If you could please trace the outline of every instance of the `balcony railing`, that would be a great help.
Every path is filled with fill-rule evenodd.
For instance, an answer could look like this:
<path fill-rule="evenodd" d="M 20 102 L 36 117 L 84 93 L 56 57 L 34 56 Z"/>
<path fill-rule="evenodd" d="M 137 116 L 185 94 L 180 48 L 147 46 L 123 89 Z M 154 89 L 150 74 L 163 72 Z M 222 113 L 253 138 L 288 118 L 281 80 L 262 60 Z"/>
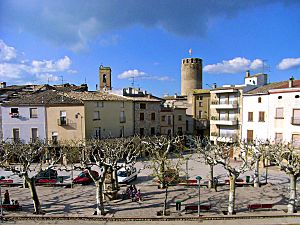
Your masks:
<path fill-rule="evenodd" d="M 300 117 L 292 117 L 291 120 L 291 124 L 296 125 L 300 125 Z"/>
<path fill-rule="evenodd" d="M 57 120 L 59 126 L 69 126 L 71 123 L 72 122 L 68 119 L 64 117 L 62 117 Z"/>

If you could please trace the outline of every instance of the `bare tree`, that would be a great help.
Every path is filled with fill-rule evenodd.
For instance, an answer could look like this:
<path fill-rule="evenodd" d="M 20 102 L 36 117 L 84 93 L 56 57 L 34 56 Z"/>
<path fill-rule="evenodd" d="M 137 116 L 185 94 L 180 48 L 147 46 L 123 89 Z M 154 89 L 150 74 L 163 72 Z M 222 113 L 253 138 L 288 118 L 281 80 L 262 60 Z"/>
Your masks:
<path fill-rule="evenodd" d="M 134 163 L 136 159 L 139 154 L 139 148 L 136 148 L 138 141 L 135 136 L 135 138 L 107 139 L 93 139 L 86 141 L 84 145 L 79 144 L 77 150 L 74 150 L 80 155 L 79 159 L 81 164 L 78 168 L 83 169 L 87 169 L 91 178 L 95 184 L 96 188 L 96 215 L 105 215 L 104 200 L 104 196 L 111 195 L 110 198 L 117 195 L 118 190 L 116 173 L 116 169 L 121 167 L 117 163 L 122 161 L 126 163 Z M 92 167 L 96 167 L 100 171 L 100 175 L 96 178 L 95 175 L 92 171 Z M 106 186 L 106 180 L 108 184 Z"/>
<path fill-rule="evenodd" d="M 42 169 L 42 164 L 44 157 L 47 152 L 51 159 L 52 157 L 52 163 L 48 164 L 47 169 L 52 168 L 60 158 L 60 154 L 54 153 L 48 151 L 46 142 L 38 140 L 37 141 L 25 144 L 20 142 L 8 143 L 3 143 L 1 147 L 1 155 L 0 153 L 1 158 L 0 167 L 4 168 L 11 171 L 16 174 L 23 178 L 28 185 L 30 190 L 34 206 L 34 214 L 44 214 L 43 210 L 41 209 L 41 205 L 38 196 L 35 183 L 35 176 L 30 177 L 29 173 L 33 171 L 36 172 Z M 18 168 L 8 162 L 17 161 L 21 166 Z"/>
<path fill-rule="evenodd" d="M 299 153 L 295 148 L 292 143 L 274 143 L 269 145 L 270 150 L 270 154 L 269 156 L 271 161 L 275 161 L 275 162 L 280 168 L 283 171 L 289 176 L 290 180 L 290 188 L 289 199 L 287 208 L 289 213 L 293 213 L 295 212 L 296 190 L 296 181 L 300 174 L 300 157 Z"/>
<path fill-rule="evenodd" d="M 218 148 L 218 146 L 216 145 L 211 145 L 208 137 L 204 137 L 202 140 L 200 137 L 194 137 L 194 140 L 195 146 L 200 158 L 204 158 L 206 164 L 209 165 L 210 170 L 209 171 L 209 179 L 208 188 L 213 188 L 215 184 L 214 183 L 214 167 L 216 164 L 216 157 L 215 153 L 219 151 L 217 151 L 212 148 Z"/>
<path fill-rule="evenodd" d="M 230 186 L 229 191 L 228 214 L 231 215 L 234 213 L 235 203 L 236 179 L 243 173 L 251 168 L 257 159 L 255 153 L 254 155 L 253 147 L 252 143 L 248 143 L 244 142 L 235 142 L 230 145 L 224 142 L 219 142 L 216 144 L 211 144 L 210 142 L 206 142 L 206 144 L 202 146 L 200 150 L 203 156 L 210 160 L 210 163 L 215 165 L 217 164 L 222 165 L 227 172 L 229 178 L 229 182 Z M 240 151 L 239 158 L 241 159 L 241 163 L 234 162 L 230 156 L 233 149 Z"/>
<path fill-rule="evenodd" d="M 184 160 L 182 153 L 183 148 L 182 147 L 182 137 L 177 137 L 173 138 L 165 136 L 153 136 L 145 139 L 143 141 L 146 147 L 146 151 L 150 158 L 151 162 L 150 166 L 153 170 L 153 174 L 158 180 L 161 188 L 165 188 L 165 194 L 163 211 L 163 215 L 167 215 L 167 205 L 168 189 L 169 185 L 173 183 L 178 181 L 179 177 L 179 173 Z"/>

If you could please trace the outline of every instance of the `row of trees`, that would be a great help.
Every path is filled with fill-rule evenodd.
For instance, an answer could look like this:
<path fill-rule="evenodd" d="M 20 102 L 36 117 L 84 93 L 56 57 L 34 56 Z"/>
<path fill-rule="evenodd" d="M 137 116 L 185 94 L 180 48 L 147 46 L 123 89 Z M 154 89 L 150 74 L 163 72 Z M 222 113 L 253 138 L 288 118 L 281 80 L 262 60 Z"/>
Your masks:
<path fill-rule="evenodd" d="M 223 167 L 227 172 L 230 183 L 228 205 L 228 214 L 234 214 L 235 202 L 236 180 L 240 175 L 249 170 L 254 171 L 254 187 L 260 187 L 259 173 L 260 165 L 268 166 L 271 165 L 277 166 L 289 176 L 290 182 L 290 189 L 288 206 L 288 213 L 295 213 L 296 193 L 296 181 L 300 174 L 300 152 L 294 147 L 293 143 L 277 143 L 266 140 L 257 140 L 250 142 L 242 141 L 229 144 L 224 142 L 212 143 L 207 138 L 201 139 L 196 137 L 194 138 L 195 148 L 200 155 L 200 157 L 204 158 L 206 163 L 210 168 L 210 176 L 209 187 L 212 187 L 213 181 L 213 167 L 218 164 L 223 166 Z M 234 149 L 238 150 L 240 163 L 236 163 L 232 156 L 232 150 Z"/>
<path fill-rule="evenodd" d="M 187 149 L 184 145 L 184 137 L 176 137 L 159 136 L 143 138 L 136 137 L 109 139 L 61 142 L 56 146 L 49 145 L 45 142 L 39 141 L 32 143 L 2 143 L 0 146 L 0 167 L 10 170 L 14 173 L 22 177 L 27 184 L 30 190 L 36 214 L 43 214 L 35 185 L 35 176 L 31 173 L 35 170 L 35 174 L 43 168 L 46 169 L 57 167 L 67 170 L 69 168 L 66 164 L 71 165 L 71 167 L 80 170 L 87 169 L 95 184 L 96 190 L 96 210 L 98 215 L 105 215 L 104 200 L 104 196 L 107 195 L 111 196 L 116 195 L 119 189 L 117 178 L 117 171 L 122 167 L 134 164 L 139 157 L 146 156 L 150 159 L 147 166 L 151 168 L 161 187 L 165 189 L 165 194 L 163 212 L 165 216 L 167 207 L 168 188 L 170 184 L 178 180 L 181 167 L 185 160 L 184 153 Z M 275 143 L 271 143 L 267 141 L 256 141 L 251 143 L 243 141 L 232 144 L 229 147 L 227 143 L 220 142 L 214 145 L 206 138 L 193 137 L 194 146 L 192 148 L 210 166 L 210 176 L 209 187 L 213 187 L 214 166 L 218 164 L 223 166 L 228 174 L 230 185 L 228 207 L 228 214 L 233 214 L 235 206 L 236 179 L 243 173 L 248 170 L 254 170 L 254 186 L 259 188 L 259 167 L 261 163 L 267 161 L 272 162 L 278 166 L 290 176 L 290 194 L 288 208 L 288 212 L 295 212 L 296 188 L 296 181 L 300 173 L 300 159 L 298 153 L 291 144 Z M 241 163 L 233 163 L 231 152 L 231 148 L 238 149 Z M 92 171 L 95 167 L 101 172 L 99 177 L 94 177 Z M 106 186 L 106 181 L 109 176 L 110 184 Z M 10 163 L 14 161 L 18 163 L 18 167 Z"/>

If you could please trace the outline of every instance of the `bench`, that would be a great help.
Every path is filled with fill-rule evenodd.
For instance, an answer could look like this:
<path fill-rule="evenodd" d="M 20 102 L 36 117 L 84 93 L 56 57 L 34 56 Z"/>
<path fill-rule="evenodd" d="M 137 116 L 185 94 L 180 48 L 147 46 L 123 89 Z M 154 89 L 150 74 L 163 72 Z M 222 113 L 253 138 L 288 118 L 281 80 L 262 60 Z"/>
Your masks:
<path fill-rule="evenodd" d="M 2 208 L 5 210 L 10 211 L 15 211 L 22 210 L 22 207 L 19 205 L 4 204 L 2 204 Z"/>
<path fill-rule="evenodd" d="M 273 208 L 274 204 L 249 204 L 247 208 L 250 210 L 248 211 L 259 209 L 269 209 L 271 210 Z"/>
<path fill-rule="evenodd" d="M 194 204 L 190 204 L 192 205 L 185 205 L 185 209 L 186 213 L 189 211 L 198 211 L 198 205 Z M 211 209 L 211 205 L 209 204 L 203 204 L 201 205 L 200 206 L 200 211 L 207 211 Z"/>

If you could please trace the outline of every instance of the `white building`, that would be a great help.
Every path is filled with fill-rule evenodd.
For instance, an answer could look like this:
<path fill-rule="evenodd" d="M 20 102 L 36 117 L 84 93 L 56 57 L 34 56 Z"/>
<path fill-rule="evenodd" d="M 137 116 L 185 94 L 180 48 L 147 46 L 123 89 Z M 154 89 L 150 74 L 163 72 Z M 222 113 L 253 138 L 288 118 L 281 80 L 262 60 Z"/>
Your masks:
<path fill-rule="evenodd" d="M 248 92 L 243 95 L 243 117 L 242 138 L 250 140 L 264 140 L 268 139 L 272 141 L 276 141 L 293 142 L 296 147 L 300 147 L 300 80 L 295 81 L 291 80 L 280 82 L 272 83 Z"/>

